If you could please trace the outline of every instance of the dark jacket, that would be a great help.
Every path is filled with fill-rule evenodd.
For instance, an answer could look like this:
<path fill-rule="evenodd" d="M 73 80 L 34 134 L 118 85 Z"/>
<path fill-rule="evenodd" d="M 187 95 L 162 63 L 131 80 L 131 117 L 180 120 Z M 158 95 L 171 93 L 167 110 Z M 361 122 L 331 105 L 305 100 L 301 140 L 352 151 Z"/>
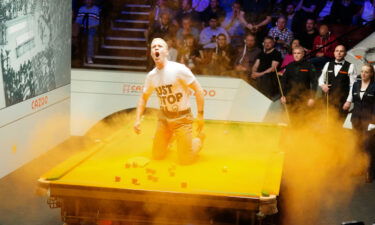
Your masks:
<path fill-rule="evenodd" d="M 354 83 L 352 91 L 352 97 L 353 97 L 352 101 L 354 105 L 352 113 L 351 121 L 355 129 L 364 130 L 362 129 L 366 130 L 368 126 L 368 124 L 373 123 L 375 123 L 375 82 L 373 81 L 369 84 L 361 100 L 360 96 L 361 86 L 361 81 L 358 81 Z"/>
<path fill-rule="evenodd" d="M 318 84 L 317 77 L 317 73 L 315 68 L 310 62 L 303 60 L 304 61 L 293 62 L 289 64 L 286 68 L 285 72 L 283 75 L 281 80 L 284 94 L 288 99 L 289 102 L 293 102 L 300 99 L 307 98 L 314 98 L 315 96 Z"/>

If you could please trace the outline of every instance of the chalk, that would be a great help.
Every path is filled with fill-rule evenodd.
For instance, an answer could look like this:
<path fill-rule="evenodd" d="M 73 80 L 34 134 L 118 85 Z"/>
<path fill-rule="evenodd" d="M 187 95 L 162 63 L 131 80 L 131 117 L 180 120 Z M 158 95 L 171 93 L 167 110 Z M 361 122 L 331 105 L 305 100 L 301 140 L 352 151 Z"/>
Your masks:
<path fill-rule="evenodd" d="M 117 176 L 115 176 L 115 182 L 120 182 L 121 181 L 121 177 Z"/>

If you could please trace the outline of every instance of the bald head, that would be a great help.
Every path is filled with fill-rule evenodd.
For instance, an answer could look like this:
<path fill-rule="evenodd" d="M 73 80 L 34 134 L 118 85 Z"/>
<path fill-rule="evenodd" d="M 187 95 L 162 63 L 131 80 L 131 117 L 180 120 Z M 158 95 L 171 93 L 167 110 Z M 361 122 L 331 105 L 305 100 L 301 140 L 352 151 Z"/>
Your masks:
<path fill-rule="evenodd" d="M 157 43 L 163 45 L 168 51 L 168 45 L 164 39 L 160 38 L 154 38 L 151 43 L 151 47 Z"/>

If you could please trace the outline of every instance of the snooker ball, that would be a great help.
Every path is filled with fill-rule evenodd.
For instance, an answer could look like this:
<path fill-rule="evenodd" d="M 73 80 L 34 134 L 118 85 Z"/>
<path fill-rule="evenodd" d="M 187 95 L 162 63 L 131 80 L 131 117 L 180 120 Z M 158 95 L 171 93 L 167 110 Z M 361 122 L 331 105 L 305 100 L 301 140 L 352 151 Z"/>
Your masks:
<path fill-rule="evenodd" d="M 115 182 L 120 182 L 121 181 L 121 177 L 117 176 L 115 176 Z"/>
<path fill-rule="evenodd" d="M 138 179 L 134 178 L 133 177 L 132 182 L 133 184 L 138 185 L 139 185 Z"/>
<path fill-rule="evenodd" d="M 222 172 L 225 173 L 228 171 L 228 167 L 226 166 L 225 166 L 222 168 Z"/>
<path fill-rule="evenodd" d="M 125 168 L 130 168 L 131 166 L 131 164 L 130 163 L 126 163 L 125 166 Z"/>
<path fill-rule="evenodd" d="M 224 130 L 224 134 L 228 134 L 230 132 L 228 130 Z"/>
<path fill-rule="evenodd" d="M 153 177 L 153 182 L 158 182 L 158 177 Z"/>
<path fill-rule="evenodd" d="M 175 173 L 171 171 L 170 170 L 169 174 L 171 177 L 175 176 Z"/>
<path fill-rule="evenodd" d="M 148 175 L 148 180 L 153 180 L 153 175 Z"/>
<path fill-rule="evenodd" d="M 138 166 L 139 165 L 135 162 L 133 162 L 132 166 L 134 167 L 132 168 L 137 168 Z"/>
<path fill-rule="evenodd" d="M 181 184 L 181 188 L 187 188 L 187 182 L 182 182 Z"/>

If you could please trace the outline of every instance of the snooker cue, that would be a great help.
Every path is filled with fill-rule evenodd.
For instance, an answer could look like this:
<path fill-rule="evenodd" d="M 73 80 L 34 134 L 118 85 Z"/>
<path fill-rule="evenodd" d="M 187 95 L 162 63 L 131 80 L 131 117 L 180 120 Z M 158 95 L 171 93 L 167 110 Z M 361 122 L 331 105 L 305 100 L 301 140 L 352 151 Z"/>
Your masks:
<path fill-rule="evenodd" d="M 278 72 L 276 67 L 275 66 L 275 71 L 279 87 L 280 92 L 282 97 L 285 97 L 284 94 L 281 83 L 279 77 Z M 281 105 L 285 106 L 284 107 L 285 112 L 287 117 L 288 122 L 290 125 L 290 119 L 288 109 L 286 103 Z"/>
<path fill-rule="evenodd" d="M 328 126 L 329 118 L 329 91 L 327 91 L 326 96 L 326 122 Z M 325 76 L 326 75 L 325 83 L 328 87 L 329 82 L 328 84 L 328 67 L 326 72 Z"/>

